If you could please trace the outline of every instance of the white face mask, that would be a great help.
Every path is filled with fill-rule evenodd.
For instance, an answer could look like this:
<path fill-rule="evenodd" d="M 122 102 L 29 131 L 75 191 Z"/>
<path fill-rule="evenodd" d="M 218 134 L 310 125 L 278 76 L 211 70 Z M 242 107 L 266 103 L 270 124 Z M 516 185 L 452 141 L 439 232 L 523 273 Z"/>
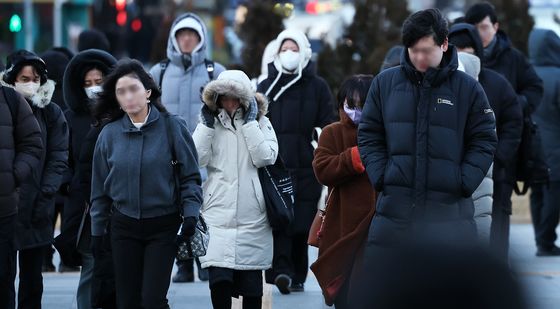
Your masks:
<path fill-rule="evenodd" d="M 281 64 L 283 68 L 289 71 L 293 71 L 297 68 L 298 68 L 300 61 L 300 54 L 299 52 L 295 52 L 291 50 L 287 50 L 282 52 L 279 54 L 279 59 Z"/>
<path fill-rule="evenodd" d="M 99 93 L 101 93 L 103 89 L 102 86 L 96 85 L 97 86 L 93 86 L 85 88 L 84 89 L 86 96 L 90 99 L 97 99 L 99 95 Z"/>
<path fill-rule="evenodd" d="M 35 95 L 37 91 L 40 87 L 40 83 L 33 82 L 21 83 L 16 82 L 15 85 L 15 89 L 26 98 L 30 99 L 33 95 Z"/>

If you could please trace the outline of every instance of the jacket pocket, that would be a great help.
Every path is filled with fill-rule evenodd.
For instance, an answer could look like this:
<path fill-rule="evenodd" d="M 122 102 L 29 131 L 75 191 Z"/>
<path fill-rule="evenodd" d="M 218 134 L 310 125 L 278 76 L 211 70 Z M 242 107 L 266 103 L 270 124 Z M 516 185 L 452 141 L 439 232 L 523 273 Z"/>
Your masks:
<path fill-rule="evenodd" d="M 256 197 L 258 207 L 260 212 L 263 213 L 265 210 L 265 202 L 262 187 L 258 178 L 252 178 L 252 180 L 254 191 L 255 199 Z"/>

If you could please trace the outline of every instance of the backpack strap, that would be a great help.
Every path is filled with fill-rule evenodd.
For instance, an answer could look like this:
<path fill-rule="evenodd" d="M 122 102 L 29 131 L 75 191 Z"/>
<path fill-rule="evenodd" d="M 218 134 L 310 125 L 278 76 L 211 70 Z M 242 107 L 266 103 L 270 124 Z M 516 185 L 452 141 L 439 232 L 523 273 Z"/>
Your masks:
<path fill-rule="evenodd" d="M 214 62 L 210 60 L 206 59 L 204 61 L 206 68 L 206 69 L 208 73 L 209 80 L 212 81 L 214 78 Z"/>
<path fill-rule="evenodd" d="M 162 87 L 162 82 L 164 75 L 165 72 L 170 62 L 170 59 L 168 58 L 166 58 L 159 63 L 160 67 L 159 85 L 160 91 Z"/>
<path fill-rule="evenodd" d="M 7 105 L 8 105 L 11 114 L 12 120 L 12 125 L 15 127 L 17 124 L 18 114 L 18 110 L 19 110 L 17 106 L 19 100 L 18 99 L 15 93 L 15 90 L 11 89 L 7 89 L 9 88 L 4 86 L 2 88 L 3 95 Z"/>

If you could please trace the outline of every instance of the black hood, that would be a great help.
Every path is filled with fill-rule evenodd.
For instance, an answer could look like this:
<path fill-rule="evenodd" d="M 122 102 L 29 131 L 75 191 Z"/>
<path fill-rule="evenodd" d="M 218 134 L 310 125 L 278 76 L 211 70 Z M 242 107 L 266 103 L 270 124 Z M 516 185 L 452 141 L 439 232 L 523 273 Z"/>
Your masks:
<path fill-rule="evenodd" d="M 78 51 L 82 51 L 90 49 L 99 49 L 108 52 L 110 51 L 110 43 L 106 35 L 102 32 L 98 30 L 94 29 L 88 29 L 90 30 L 85 30 L 80 33 L 78 40 Z"/>
<path fill-rule="evenodd" d="M 439 68 L 430 68 L 424 73 L 418 72 L 411 62 L 408 53 L 406 49 L 403 49 L 401 56 L 401 66 L 407 77 L 410 80 L 414 83 L 421 83 L 424 85 L 428 85 L 431 87 L 436 87 L 442 84 L 452 74 L 458 69 L 458 56 L 456 48 L 452 45 L 449 45 L 448 49 L 443 55 Z"/>
<path fill-rule="evenodd" d="M 63 85 L 63 93 L 65 102 L 70 109 L 76 113 L 89 113 L 88 106 L 87 108 L 88 99 L 83 88 L 83 80 L 87 70 L 94 65 L 100 68 L 107 74 L 110 72 L 117 61 L 112 55 L 104 51 L 95 49 L 90 49 L 78 53 L 69 63 L 64 74 Z"/>
<path fill-rule="evenodd" d="M 448 37 L 450 43 L 454 43 L 453 42 L 454 37 L 458 37 L 463 35 L 467 35 L 470 39 L 474 45 L 475 55 L 481 59 L 484 59 L 484 51 L 482 41 L 475 26 L 465 23 L 459 23 L 452 26 L 449 31 Z"/>
<path fill-rule="evenodd" d="M 533 29 L 529 37 L 529 52 L 532 63 L 536 66 L 551 66 L 560 67 L 560 38 L 554 31 L 543 29 Z"/>
<path fill-rule="evenodd" d="M 65 70 L 70 60 L 67 55 L 59 51 L 53 50 L 48 50 L 41 54 L 40 53 L 40 57 L 45 61 L 48 73 L 48 78 L 54 80 L 57 84 L 58 89 L 62 83 Z"/>
<path fill-rule="evenodd" d="M 380 71 L 383 71 L 390 68 L 400 65 L 401 57 L 402 53 L 405 48 L 401 45 L 396 45 L 391 48 L 386 54 L 383 62 L 381 66 Z"/>

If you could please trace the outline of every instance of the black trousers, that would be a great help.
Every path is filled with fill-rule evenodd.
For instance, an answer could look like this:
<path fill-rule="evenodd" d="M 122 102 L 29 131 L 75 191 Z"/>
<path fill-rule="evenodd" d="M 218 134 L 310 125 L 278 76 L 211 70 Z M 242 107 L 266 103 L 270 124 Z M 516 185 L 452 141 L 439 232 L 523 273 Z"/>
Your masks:
<path fill-rule="evenodd" d="M 513 185 L 507 182 L 494 182 L 494 187 L 492 211 L 492 219 L 490 237 L 490 245 L 496 256 L 507 264 L 508 260 L 509 242 L 510 228 L 510 218 L 512 211 L 512 207 L 511 196 L 513 192 Z"/>
<path fill-rule="evenodd" d="M 25 309 L 40 309 L 43 290 L 43 284 L 42 269 L 44 253 L 46 247 L 41 247 L 22 250 L 19 251 L 19 276 L 18 299 L 18 308 Z"/>
<path fill-rule="evenodd" d="M 552 248 L 557 238 L 556 229 L 559 223 L 560 217 L 560 182 L 552 181 L 547 185 L 535 185 L 531 187 L 532 191 L 530 199 L 531 214 L 535 233 L 535 238 L 537 246 L 546 249 Z"/>
<path fill-rule="evenodd" d="M 308 235 L 302 233 L 290 234 L 284 231 L 273 231 L 274 245 L 273 268 L 267 271 L 265 276 L 268 283 L 273 283 L 276 276 L 280 274 L 285 274 L 292 278 L 292 283 L 305 283 L 307 276 L 309 267 L 308 262 L 308 247 L 307 243 Z"/>
<path fill-rule="evenodd" d="M 14 240 L 17 215 L 14 215 L 6 217 L 0 217 L 0 308 L 12 309 L 15 308 L 15 292 L 14 281 L 16 273 L 16 253 L 13 240 Z"/>
<path fill-rule="evenodd" d="M 150 309 L 169 308 L 167 298 L 173 264 L 177 249 L 175 241 L 178 230 L 182 221 L 178 213 L 154 218 L 136 219 L 128 217 L 115 210 L 111 220 L 111 243 L 115 273 L 115 280 L 117 299 L 117 307 L 123 309 L 135 309 L 139 308 Z"/>

